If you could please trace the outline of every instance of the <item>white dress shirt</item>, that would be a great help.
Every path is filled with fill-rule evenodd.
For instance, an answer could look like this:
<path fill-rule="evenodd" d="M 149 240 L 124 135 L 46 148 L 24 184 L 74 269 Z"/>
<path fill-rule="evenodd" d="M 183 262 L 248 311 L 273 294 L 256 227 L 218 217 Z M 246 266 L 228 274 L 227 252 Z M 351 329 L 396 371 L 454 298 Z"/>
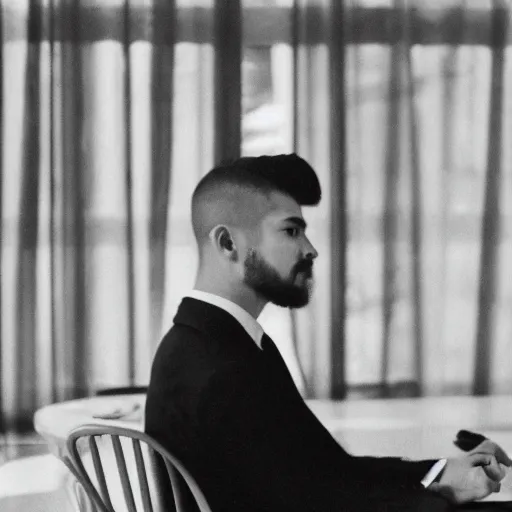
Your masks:
<path fill-rule="evenodd" d="M 238 305 L 231 301 L 217 295 L 202 291 L 193 289 L 187 296 L 216 306 L 224 310 L 230 314 L 241 324 L 257 345 L 261 350 L 261 341 L 264 331 L 262 327 L 252 315 Z M 429 471 L 421 481 L 422 485 L 426 488 L 432 483 L 445 467 L 447 460 L 441 459 L 435 463 Z"/>

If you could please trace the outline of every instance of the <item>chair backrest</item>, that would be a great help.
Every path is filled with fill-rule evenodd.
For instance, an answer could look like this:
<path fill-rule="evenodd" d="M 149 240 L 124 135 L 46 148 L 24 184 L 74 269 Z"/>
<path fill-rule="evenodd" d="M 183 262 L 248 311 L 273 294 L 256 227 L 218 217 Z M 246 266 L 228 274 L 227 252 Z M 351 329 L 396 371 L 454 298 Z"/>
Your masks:
<path fill-rule="evenodd" d="M 107 425 L 86 425 L 73 430 L 69 435 L 67 441 L 67 451 L 76 476 L 93 502 L 101 512 L 118 512 L 122 511 L 135 512 L 155 512 L 167 508 L 163 499 L 167 488 L 172 490 L 176 512 L 189 512 L 190 508 L 183 490 L 183 482 L 188 488 L 200 512 L 212 512 L 197 483 L 181 462 L 156 441 L 143 432 L 127 428 Z M 165 482 L 161 481 L 163 467 L 169 480 Z"/>

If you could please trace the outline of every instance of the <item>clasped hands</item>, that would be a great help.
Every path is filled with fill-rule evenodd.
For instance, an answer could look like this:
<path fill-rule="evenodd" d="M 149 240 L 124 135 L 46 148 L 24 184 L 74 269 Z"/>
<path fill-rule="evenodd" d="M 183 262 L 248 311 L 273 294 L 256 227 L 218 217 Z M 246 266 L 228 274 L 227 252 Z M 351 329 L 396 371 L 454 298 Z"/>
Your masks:
<path fill-rule="evenodd" d="M 434 482 L 429 486 L 430 490 L 440 493 L 453 503 L 460 504 L 482 499 L 494 492 L 499 492 L 501 486 L 500 482 L 505 477 L 507 470 L 512 464 L 511 460 L 502 448 L 492 441 L 487 439 L 463 456 L 447 459 L 447 463 L 438 482 Z"/>

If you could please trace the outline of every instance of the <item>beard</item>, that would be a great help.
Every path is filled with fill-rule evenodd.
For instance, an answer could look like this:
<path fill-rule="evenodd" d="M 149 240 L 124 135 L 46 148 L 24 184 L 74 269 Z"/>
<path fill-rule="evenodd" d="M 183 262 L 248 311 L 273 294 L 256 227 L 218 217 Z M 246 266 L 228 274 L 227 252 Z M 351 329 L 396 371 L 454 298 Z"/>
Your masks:
<path fill-rule="evenodd" d="M 299 308 L 308 304 L 310 298 L 311 288 L 309 280 L 304 279 L 301 284 L 296 284 L 295 280 L 299 273 L 304 272 L 310 278 L 312 274 L 312 260 L 303 260 L 296 264 L 292 270 L 289 278 L 282 278 L 275 268 L 271 265 L 254 249 L 249 250 L 244 262 L 244 282 L 260 296 L 278 306 L 293 308 Z"/>

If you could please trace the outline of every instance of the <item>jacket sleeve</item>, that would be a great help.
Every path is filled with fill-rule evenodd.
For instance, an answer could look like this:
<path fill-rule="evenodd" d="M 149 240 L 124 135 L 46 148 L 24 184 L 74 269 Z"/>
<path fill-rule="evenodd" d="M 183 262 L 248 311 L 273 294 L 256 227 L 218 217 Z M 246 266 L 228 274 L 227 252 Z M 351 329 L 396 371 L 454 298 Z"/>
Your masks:
<path fill-rule="evenodd" d="M 199 438 L 205 452 L 210 454 L 222 481 L 229 481 L 232 493 L 230 498 L 241 511 L 248 502 L 260 510 L 287 512 L 335 512 L 416 511 L 443 512 L 449 509 L 448 503 L 442 497 L 422 488 L 419 482 L 429 464 L 402 461 L 398 459 L 378 459 L 353 457 L 343 450 L 321 425 L 302 400 L 286 400 L 268 386 L 264 376 L 249 369 L 234 365 L 213 374 L 200 402 L 198 416 L 201 427 Z M 411 485 L 409 476 L 413 468 L 421 475 L 417 483 Z"/>
<path fill-rule="evenodd" d="M 356 471 L 365 474 L 368 478 L 380 480 L 388 485 L 396 484 L 402 487 L 415 488 L 423 488 L 421 481 L 432 467 L 438 461 L 434 459 L 430 460 L 413 461 L 395 457 L 354 456 L 350 458 L 350 463 Z M 304 415 L 303 421 L 309 423 L 309 430 L 315 433 L 315 438 L 323 437 L 325 446 L 330 443 L 329 449 L 334 452 L 340 451 L 347 454 L 314 414 Z"/>

